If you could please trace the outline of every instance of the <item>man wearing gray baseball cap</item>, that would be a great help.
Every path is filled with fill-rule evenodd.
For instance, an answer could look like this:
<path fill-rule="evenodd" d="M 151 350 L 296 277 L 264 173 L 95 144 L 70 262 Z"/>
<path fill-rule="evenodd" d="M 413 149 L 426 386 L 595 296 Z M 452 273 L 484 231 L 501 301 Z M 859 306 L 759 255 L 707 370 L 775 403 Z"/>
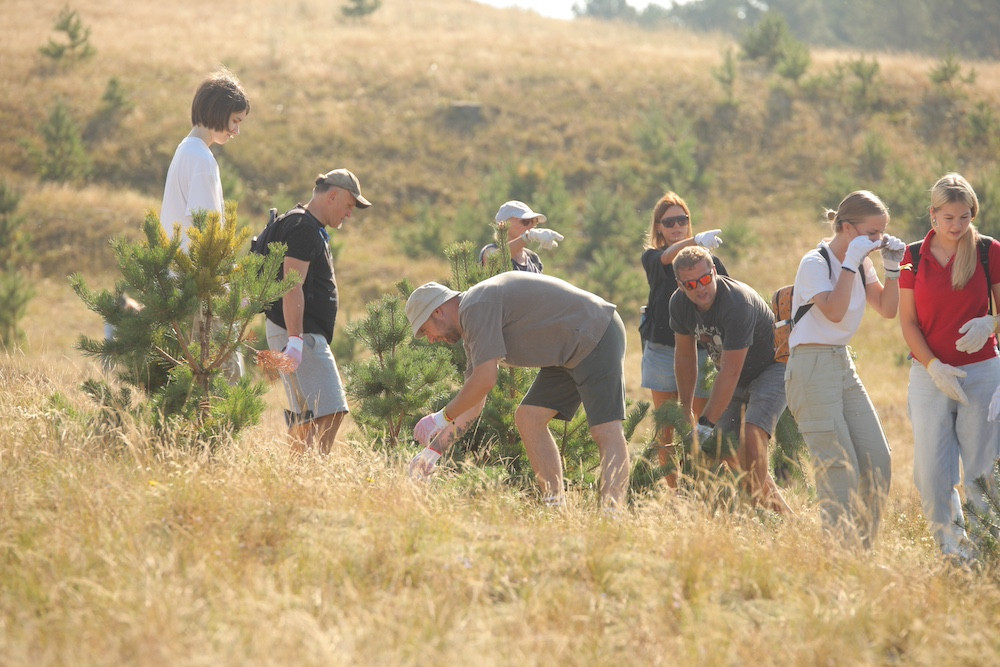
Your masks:
<path fill-rule="evenodd" d="M 452 344 L 462 340 L 468 360 L 464 386 L 443 409 L 418 421 L 413 436 L 426 447 L 410 462 L 410 475 L 421 479 L 431 474 L 442 453 L 458 440 L 483 409 L 488 394 L 497 381 L 499 364 L 541 369 L 515 412 L 515 422 L 547 505 L 564 504 L 562 459 L 547 424 L 554 418 L 570 420 L 582 403 L 586 412 L 591 433 L 601 455 L 601 499 L 608 509 L 623 506 L 629 474 L 629 457 L 623 430 L 625 411 L 624 375 L 625 329 L 614 304 L 559 279 L 541 274 L 506 272 L 483 281 L 461 294 L 433 281 L 415 289 L 408 298 L 405 311 L 415 337 Z"/>
<path fill-rule="evenodd" d="M 292 270 L 300 276 L 300 283 L 266 310 L 266 332 L 270 350 L 284 352 L 289 362 L 281 372 L 289 407 L 286 411 L 286 422 L 293 439 L 293 451 L 300 452 L 312 446 L 318 436 L 320 453 L 329 453 L 348 407 L 342 380 L 330 347 L 338 308 L 338 293 L 327 229 L 340 229 L 355 208 L 366 208 L 372 205 L 361 193 L 359 179 L 347 169 L 336 169 L 317 176 L 310 201 L 295 207 L 271 222 L 254 242 L 256 251 L 266 254 L 270 243 L 279 242 L 286 244 L 287 249 L 279 279 Z"/>

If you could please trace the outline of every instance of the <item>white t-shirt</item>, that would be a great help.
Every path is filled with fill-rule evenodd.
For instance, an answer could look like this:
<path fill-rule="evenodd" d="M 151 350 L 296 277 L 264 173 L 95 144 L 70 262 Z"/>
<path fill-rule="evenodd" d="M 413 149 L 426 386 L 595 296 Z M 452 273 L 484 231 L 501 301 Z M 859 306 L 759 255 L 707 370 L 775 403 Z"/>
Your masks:
<path fill-rule="evenodd" d="M 186 249 L 188 244 L 187 230 L 192 225 L 192 213 L 199 210 L 224 212 L 224 201 L 219 166 L 211 151 L 204 141 L 196 137 L 187 136 L 178 146 L 168 169 L 160 213 L 161 223 L 168 237 L 172 236 L 175 223 L 180 223 L 182 232 L 182 248 Z"/>
<path fill-rule="evenodd" d="M 866 303 L 866 293 L 860 276 L 855 276 L 849 306 L 840 322 L 835 323 L 826 318 L 819 307 L 813 306 L 793 328 L 789 336 L 789 348 L 802 344 L 847 345 L 862 321 Z M 824 240 L 819 247 L 825 247 L 830 260 L 829 265 L 820 253 L 818 248 L 810 251 L 802 258 L 795 278 L 791 313 L 796 313 L 799 307 L 809 302 L 819 293 L 832 292 L 840 275 L 842 265 Z M 873 284 L 878 278 L 870 258 L 866 257 L 863 263 L 867 284 Z"/>

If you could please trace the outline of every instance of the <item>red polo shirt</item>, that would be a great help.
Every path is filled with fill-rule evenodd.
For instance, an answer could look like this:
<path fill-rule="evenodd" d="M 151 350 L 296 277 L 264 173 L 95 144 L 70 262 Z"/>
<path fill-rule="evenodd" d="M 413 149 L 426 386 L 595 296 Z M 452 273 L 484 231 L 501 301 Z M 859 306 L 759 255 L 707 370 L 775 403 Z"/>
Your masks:
<path fill-rule="evenodd" d="M 916 277 L 910 269 L 901 271 L 899 288 L 913 290 L 919 328 L 932 352 L 943 363 L 954 366 L 960 366 L 978 362 L 997 356 L 996 337 L 992 335 L 986 344 L 977 352 L 970 354 L 956 350 L 955 343 L 962 335 L 958 331 L 968 320 L 988 314 L 988 289 L 984 271 L 977 252 L 974 274 L 962 290 L 954 290 L 951 284 L 953 257 L 943 268 L 930 252 L 930 242 L 936 232 L 932 229 L 923 240 Z M 1000 283 L 1000 242 L 994 239 L 989 250 L 990 285 Z M 900 264 L 904 267 L 913 261 L 908 247 Z"/>

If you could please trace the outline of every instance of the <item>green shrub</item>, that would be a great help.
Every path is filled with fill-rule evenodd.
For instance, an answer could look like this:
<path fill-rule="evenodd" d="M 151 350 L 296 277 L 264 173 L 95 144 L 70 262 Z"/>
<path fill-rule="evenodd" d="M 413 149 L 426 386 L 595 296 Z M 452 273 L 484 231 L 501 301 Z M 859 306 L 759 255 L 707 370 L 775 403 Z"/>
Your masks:
<path fill-rule="evenodd" d="M 38 175 L 42 180 L 60 182 L 81 182 L 87 179 L 91 170 L 91 161 L 84 145 L 80 131 L 68 108 L 63 102 L 59 100 L 52 109 L 47 120 L 39 129 L 43 142 L 42 147 L 26 144 L 29 155 L 34 162 Z"/>
<path fill-rule="evenodd" d="M 84 26 L 82 20 L 77 12 L 66 6 L 61 11 L 53 27 L 54 30 L 64 34 L 65 42 L 59 42 L 50 38 L 47 44 L 39 48 L 39 53 L 57 63 L 76 61 L 87 59 L 94 55 L 96 51 L 89 41 L 90 33 L 90 28 Z"/>
<path fill-rule="evenodd" d="M 0 184 L 0 345 L 8 350 L 22 341 L 24 336 L 19 324 L 26 314 L 28 304 L 34 294 L 27 264 L 30 258 L 30 240 L 24 217 L 16 213 L 21 197 L 5 182 Z"/>

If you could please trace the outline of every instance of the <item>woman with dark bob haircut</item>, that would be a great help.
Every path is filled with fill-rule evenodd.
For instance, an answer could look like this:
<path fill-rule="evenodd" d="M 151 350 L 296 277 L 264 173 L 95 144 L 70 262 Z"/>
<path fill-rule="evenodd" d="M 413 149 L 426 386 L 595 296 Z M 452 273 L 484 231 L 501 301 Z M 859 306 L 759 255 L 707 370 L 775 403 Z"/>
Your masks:
<path fill-rule="evenodd" d="M 168 236 L 172 235 L 174 226 L 180 224 L 182 247 L 186 249 L 188 243 L 187 230 L 191 227 L 192 213 L 200 210 L 218 212 L 220 216 L 224 214 L 224 203 L 219 166 L 210 148 L 214 144 L 223 145 L 239 134 L 241 124 L 250 112 L 250 105 L 247 95 L 235 75 L 223 68 L 206 78 L 199 86 L 194 96 L 191 109 L 192 129 L 177 147 L 168 169 L 160 213 L 161 224 Z"/>

